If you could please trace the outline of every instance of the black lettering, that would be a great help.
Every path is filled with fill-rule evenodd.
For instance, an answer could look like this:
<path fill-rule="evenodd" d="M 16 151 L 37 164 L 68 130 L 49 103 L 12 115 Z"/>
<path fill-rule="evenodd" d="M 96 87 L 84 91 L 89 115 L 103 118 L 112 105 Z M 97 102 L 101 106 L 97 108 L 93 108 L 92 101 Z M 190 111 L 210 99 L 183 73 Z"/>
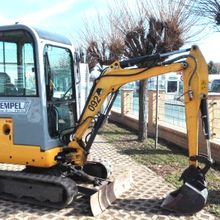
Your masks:
<path fill-rule="evenodd" d="M 95 107 L 91 105 L 89 105 L 88 108 L 90 111 L 95 111 Z"/>
<path fill-rule="evenodd" d="M 9 109 L 9 104 L 11 103 L 4 103 L 4 105 L 5 109 Z"/>
<path fill-rule="evenodd" d="M 98 104 L 101 100 L 98 96 L 94 96 L 94 102 L 95 100 Z"/>
<path fill-rule="evenodd" d="M 10 103 L 10 109 L 11 109 L 15 107 L 15 103 Z"/>
<path fill-rule="evenodd" d="M 98 105 L 98 103 L 102 100 L 97 96 L 95 95 L 90 103 L 88 107 L 90 109 L 88 110 L 95 111 L 95 109 Z"/>
<path fill-rule="evenodd" d="M 93 100 L 92 102 L 91 100 L 91 105 L 95 107 L 97 107 L 98 103 Z"/>

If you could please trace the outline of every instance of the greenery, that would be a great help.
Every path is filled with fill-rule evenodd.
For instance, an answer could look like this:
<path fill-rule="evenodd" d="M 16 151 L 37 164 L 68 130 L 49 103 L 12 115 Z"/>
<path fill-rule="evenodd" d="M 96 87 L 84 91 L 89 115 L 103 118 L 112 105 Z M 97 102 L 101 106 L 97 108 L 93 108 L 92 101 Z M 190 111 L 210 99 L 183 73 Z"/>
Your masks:
<path fill-rule="evenodd" d="M 216 66 L 213 61 L 210 61 L 208 64 L 208 70 L 209 74 L 218 74 L 218 71 Z"/>
<path fill-rule="evenodd" d="M 154 140 L 150 138 L 143 142 L 139 142 L 137 139 L 137 135 L 135 132 L 127 130 L 121 127 L 111 123 L 106 123 L 101 130 L 100 134 L 103 136 L 118 149 L 121 153 L 126 154 L 132 157 L 137 162 L 147 166 L 159 175 L 160 175 L 168 182 L 178 188 L 182 183 L 178 181 L 180 175 L 187 166 L 188 166 L 187 153 L 186 151 L 176 146 L 160 141 L 156 150 L 155 147 Z M 219 167 L 216 166 L 215 168 L 211 168 L 207 175 L 207 179 L 209 192 L 209 197 L 207 206 L 205 208 L 207 211 L 213 214 L 218 218 L 220 218 L 220 176 Z"/>

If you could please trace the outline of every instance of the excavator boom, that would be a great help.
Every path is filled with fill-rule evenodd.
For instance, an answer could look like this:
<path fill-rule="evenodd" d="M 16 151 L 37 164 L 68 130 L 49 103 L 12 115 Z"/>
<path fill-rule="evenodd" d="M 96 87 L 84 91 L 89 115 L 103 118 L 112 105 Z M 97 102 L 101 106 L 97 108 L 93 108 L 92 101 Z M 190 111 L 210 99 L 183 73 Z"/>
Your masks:
<path fill-rule="evenodd" d="M 143 57 L 139 58 L 135 63 L 135 59 L 119 62 L 115 62 L 108 68 L 104 70 L 100 76 L 96 79 L 76 128 L 73 133 L 73 139 L 69 144 L 70 147 L 75 146 L 79 143 L 92 121 L 98 113 L 107 96 L 117 93 L 118 89 L 125 84 L 134 81 L 146 79 L 163 74 L 171 72 L 182 72 L 184 85 L 184 94 L 183 92 L 185 106 L 187 131 L 188 135 L 188 141 L 189 157 L 198 155 L 198 125 L 199 121 L 198 119 L 200 108 L 204 109 L 206 106 L 206 101 L 208 93 L 208 80 L 207 65 L 202 54 L 197 46 L 193 46 L 191 49 L 189 54 L 184 54 L 169 61 L 160 62 L 161 59 L 165 57 L 169 57 L 169 53 L 155 56 L 146 56 L 146 61 L 155 59 L 159 62 L 152 67 L 142 68 L 135 68 L 131 69 L 121 68 L 121 64 L 124 68 L 130 65 L 130 63 L 137 64 L 140 62 L 146 62 Z M 209 140 L 209 136 L 208 123 L 206 129 L 206 136 Z M 189 51 L 189 49 L 178 51 L 181 53 Z M 82 151 L 86 151 L 88 147 L 83 147 Z M 83 164 L 83 157 L 82 160 L 78 162 Z M 175 54 L 171 51 L 171 55 Z"/>

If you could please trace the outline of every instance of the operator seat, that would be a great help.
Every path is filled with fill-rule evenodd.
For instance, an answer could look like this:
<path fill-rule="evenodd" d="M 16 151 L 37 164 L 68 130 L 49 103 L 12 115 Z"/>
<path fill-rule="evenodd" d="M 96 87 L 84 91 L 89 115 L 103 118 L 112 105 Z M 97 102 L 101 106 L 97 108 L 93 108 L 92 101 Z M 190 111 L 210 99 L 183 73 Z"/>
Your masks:
<path fill-rule="evenodd" d="M 11 80 L 8 74 L 4 72 L 0 72 L 0 95 L 5 96 L 10 96 L 17 95 L 18 90 L 17 89 L 14 84 L 11 83 Z"/>

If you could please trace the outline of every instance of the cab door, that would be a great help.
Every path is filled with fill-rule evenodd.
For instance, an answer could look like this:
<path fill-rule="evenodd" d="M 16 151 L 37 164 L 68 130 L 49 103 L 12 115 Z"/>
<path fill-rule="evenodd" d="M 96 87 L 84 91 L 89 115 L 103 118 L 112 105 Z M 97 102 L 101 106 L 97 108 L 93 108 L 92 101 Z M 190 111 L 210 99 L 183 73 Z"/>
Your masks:
<path fill-rule="evenodd" d="M 66 129 L 74 127 L 77 118 L 76 113 L 76 106 L 75 83 L 74 79 L 73 58 L 70 49 L 49 45 L 44 46 L 44 63 L 45 83 L 46 91 L 47 107 L 48 129 L 50 136 L 53 138 L 57 137 L 60 133 Z"/>

